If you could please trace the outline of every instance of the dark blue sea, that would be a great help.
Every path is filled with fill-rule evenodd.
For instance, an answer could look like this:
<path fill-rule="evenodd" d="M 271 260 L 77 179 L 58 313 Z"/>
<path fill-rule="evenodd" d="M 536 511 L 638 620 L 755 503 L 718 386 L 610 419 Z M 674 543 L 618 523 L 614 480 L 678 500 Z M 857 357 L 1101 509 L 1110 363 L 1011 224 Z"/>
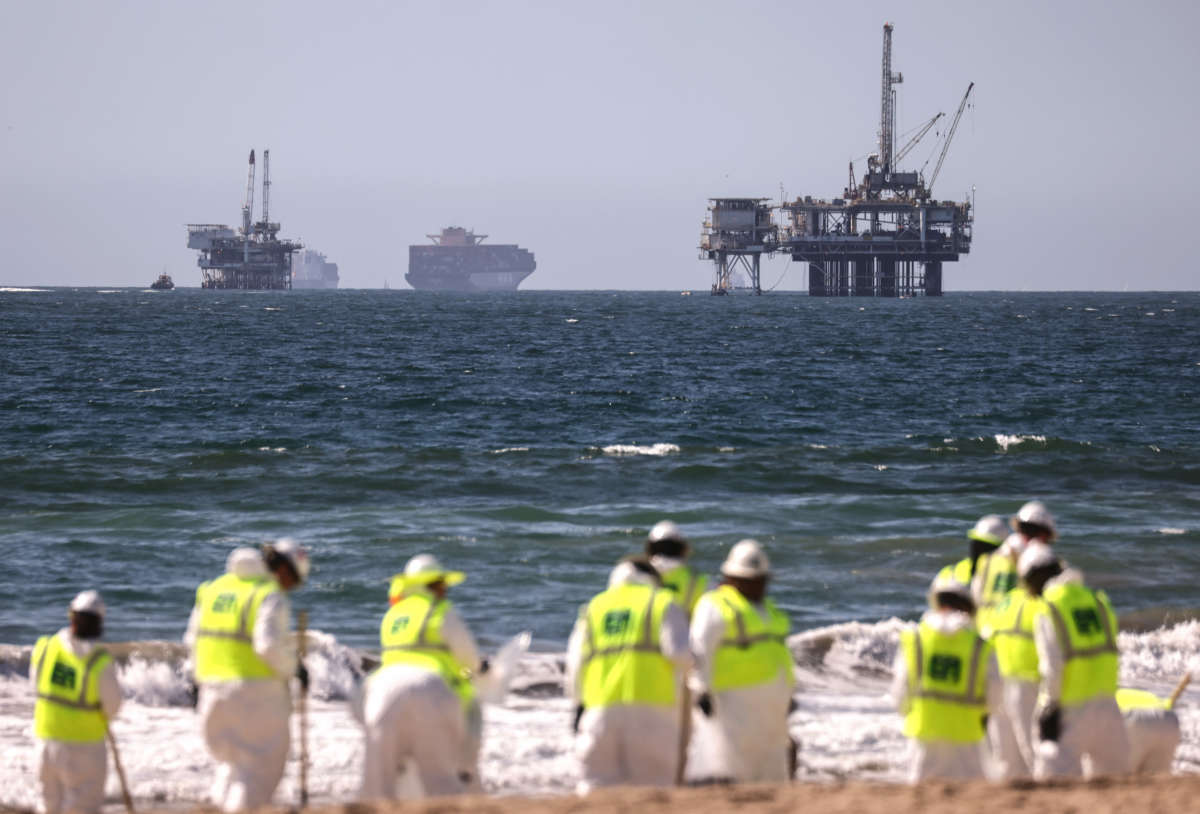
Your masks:
<path fill-rule="evenodd" d="M 1200 293 L 960 293 L 918 300 L 817 299 L 795 294 L 719 298 L 636 292 L 521 292 L 494 296 L 385 291 L 283 292 L 8 289 L 0 298 L 0 643 L 25 644 L 60 625 L 75 591 L 98 587 L 110 605 L 109 639 L 179 639 L 199 582 L 219 574 L 229 549 L 290 534 L 312 548 L 316 571 L 294 600 L 319 628 L 354 646 L 374 642 L 389 579 L 415 552 L 430 551 L 469 577 L 453 596 L 485 645 L 531 628 L 537 649 L 561 651 L 578 605 L 601 588 L 615 559 L 640 548 L 646 530 L 662 517 L 675 519 L 693 538 L 698 566 L 714 573 L 731 543 L 752 536 L 766 544 L 774 567 L 773 593 L 799 630 L 855 620 L 916 617 L 935 569 L 965 553 L 965 532 L 982 513 L 1012 514 L 1027 498 L 1042 498 L 1058 516 L 1063 554 L 1109 593 L 1121 614 L 1195 606 L 1200 563 Z"/>

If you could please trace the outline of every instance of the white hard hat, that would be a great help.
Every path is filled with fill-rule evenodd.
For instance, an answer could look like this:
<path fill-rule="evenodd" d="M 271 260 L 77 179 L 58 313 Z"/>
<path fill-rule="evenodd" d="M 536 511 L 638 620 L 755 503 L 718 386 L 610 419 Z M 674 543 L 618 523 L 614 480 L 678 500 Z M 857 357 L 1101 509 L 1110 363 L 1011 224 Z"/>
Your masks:
<path fill-rule="evenodd" d="M 931 606 L 936 606 L 936 597 L 940 594 L 951 594 L 959 597 L 974 604 L 974 598 L 968 586 L 950 576 L 943 576 L 939 574 L 931 584 L 928 597 Z"/>
<path fill-rule="evenodd" d="M 654 574 L 642 568 L 629 559 L 624 559 L 615 566 L 610 573 L 607 587 L 612 588 L 628 584 L 637 584 L 655 587 L 661 584 Z"/>
<path fill-rule="evenodd" d="M 403 580 L 406 585 L 426 585 L 442 581 L 449 587 L 459 584 L 465 580 L 464 572 L 445 570 L 435 556 L 425 553 L 413 556 L 407 563 L 403 573 Z"/>
<path fill-rule="evenodd" d="M 1023 578 L 1032 571 L 1058 562 L 1058 558 L 1051 547 L 1043 543 L 1035 542 L 1029 544 L 1018 560 L 1018 575 Z"/>
<path fill-rule="evenodd" d="M 967 532 L 967 538 L 994 545 L 1002 544 L 1010 531 L 1004 519 L 999 515 L 991 514 L 980 517 L 973 528 Z"/>
<path fill-rule="evenodd" d="M 307 579 L 311 568 L 308 552 L 293 539 L 288 537 L 284 537 L 269 545 L 275 552 L 285 558 L 292 567 L 297 576 L 300 583 L 304 583 Z"/>
<path fill-rule="evenodd" d="M 682 542 L 687 542 L 686 538 L 677 524 L 670 520 L 662 520 L 656 524 L 650 531 L 647 537 L 647 542 L 657 542 L 667 540 L 672 540 Z"/>
<path fill-rule="evenodd" d="M 1023 505 L 1016 515 L 1014 515 L 1011 522 L 1014 530 L 1018 523 L 1026 523 L 1036 525 L 1047 529 L 1050 535 L 1049 540 L 1057 540 L 1057 531 L 1054 517 L 1040 500 L 1032 500 Z"/>
<path fill-rule="evenodd" d="M 761 546 L 755 539 L 743 539 L 732 547 L 721 567 L 721 573 L 726 576 L 744 578 L 754 578 L 767 576 L 770 570 L 768 558 Z"/>
<path fill-rule="evenodd" d="M 69 610 L 73 612 L 80 612 L 91 613 L 104 618 L 106 611 L 106 607 L 99 593 L 94 590 L 86 590 L 76 595 L 70 604 Z"/>

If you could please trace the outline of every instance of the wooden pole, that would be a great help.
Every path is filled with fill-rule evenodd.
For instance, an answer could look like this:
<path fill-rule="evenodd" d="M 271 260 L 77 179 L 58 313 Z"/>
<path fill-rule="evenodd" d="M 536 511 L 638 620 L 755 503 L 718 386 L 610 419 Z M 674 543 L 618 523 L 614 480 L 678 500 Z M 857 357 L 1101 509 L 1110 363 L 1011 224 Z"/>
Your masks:
<path fill-rule="evenodd" d="M 684 777 L 686 766 L 688 748 L 691 732 L 691 693 L 685 678 L 681 684 L 680 697 L 681 695 L 679 738 L 675 783 L 678 787 L 684 785 Z"/>
<path fill-rule="evenodd" d="M 1168 709 L 1172 709 L 1176 702 L 1190 682 L 1191 678 L 1191 673 L 1189 672 L 1184 674 L 1180 681 L 1170 696 L 1166 705 Z"/>
<path fill-rule="evenodd" d="M 120 759 L 118 747 L 113 734 L 106 721 L 105 726 L 106 739 L 113 755 L 114 764 L 120 783 L 124 804 L 128 814 L 135 814 L 135 810 L 129 790 L 125 774 Z"/>
<path fill-rule="evenodd" d="M 299 807 L 304 808 L 308 801 L 307 769 L 308 759 L 307 728 L 307 687 L 301 683 L 299 701 L 300 754 L 299 781 Z M 301 610 L 298 614 L 297 634 L 298 638 L 297 647 L 299 660 L 302 665 L 306 654 L 306 636 L 308 620 L 307 611 Z"/>

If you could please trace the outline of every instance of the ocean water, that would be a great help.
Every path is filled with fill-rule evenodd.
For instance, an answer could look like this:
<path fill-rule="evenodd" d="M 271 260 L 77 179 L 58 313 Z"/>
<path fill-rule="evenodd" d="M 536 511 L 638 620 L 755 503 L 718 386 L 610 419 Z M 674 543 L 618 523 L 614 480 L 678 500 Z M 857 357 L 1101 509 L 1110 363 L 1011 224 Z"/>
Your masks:
<path fill-rule="evenodd" d="M 957 293 L 929 300 L 814 299 L 794 294 L 720 298 L 637 292 L 526 292 L 489 296 L 387 291 L 233 292 L 70 289 L 0 290 L 0 749 L 23 756 L 0 770 L 0 803 L 30 805 L 34 799 L 28 693 L 22 678 L 33 639 L 62 625 L 67 601 L 81 588 L 99 587 L 109 605 L 108 640 L 135 643 L 122 675 L 131 702 L 116 727 L 136 798 L 172 802 L 203 798 L 209 766 L 183 698 L 177 650 L 146 643 L 179 641 L 198 583 L 219 573 L 230 548 L 291 534 L 314 551 L 313 579 L 293 599 L 317 631 L 313 788 L 318 799 L 347 799 L 357 784 L 359 736 L 343 704 L 385 611 L 387 580 L 416 552 L 431 551 L 469 577 L 452 595 L 486 650 L 527 629 L 535 638 L 507 706 L 487 709 L 484 786 L 498 792 L 564 792 L 574 783 L 567 703 L 557 694 L 558 666 L 577 607 L 602 587 L 614 560 L 637 549 L 651 524 L 670 516 L 692 536 L 697 567 L 714 574 L 730 544 L 749 535 L 766 544 L 775 572 L 771 595 L 791 616 L 801 677 L 791 729 L 802 742 L 800 774 L 810 778 L 902 776 L 902 737 L 884 694 L 899 621 L 917 618 L 932 573 L 965 552 L 964 531 L 984 512 L 1011 514 L 1025 499 L 1041 497 L 1059 518 L 1063 554 L 1110 594 L 1121 616 L 1124 680 L 1166 693 L 1184 671 L 1200 668 L 1195 585 L 1200 572 L 1200 293 Z M 1200 721 L 1184 695 L 1180 770 L 1200 770 Z"/>

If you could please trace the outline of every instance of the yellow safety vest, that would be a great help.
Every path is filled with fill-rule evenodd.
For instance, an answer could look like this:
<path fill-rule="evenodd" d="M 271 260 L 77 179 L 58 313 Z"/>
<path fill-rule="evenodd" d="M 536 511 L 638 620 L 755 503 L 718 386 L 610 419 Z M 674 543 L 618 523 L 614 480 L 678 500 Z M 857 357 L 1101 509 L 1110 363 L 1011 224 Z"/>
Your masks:
<path fill-rule="evenodd" d="M 1041 600 L 1028 594 L 1023 587 L 1009 592 L 993 610 L 991 639 L 994 643 L 1000 673 L 1005 679 L 1035 682 L 1040 681 L 1039 662 L 1033 634 L 1034 619 L 1042 605 Z"/>
<path fill-rule="evenodd" d="M 217 579 L 200 585 L 196 593 L 196 606 L 201 610 L 195 645 L 195 678 L 200 682 L 251 679 L 281 678 L 253 649 L 253 633 L 259 609 L 264 598 L 280 589 L 275 579 L 269 576 L 244 579 L 233 573 L 228 573 Z"/>
<path fill-rule="evenodd" d="M 989 636 L 997 626 L 996 617 L 996 608 L 1003 602 L 1006 595 L 1018 586 L 1018 575 L 1015 561 L 1010 557 L 997 551 L 981 555 L 976 565 L 976 575 L 980 578 L 981 592 L 978 598 L 976 621 L 982 635 Z"/>
<path fill-rule="evenodd" d="M 720 611 L 726 623 L 724 635 L 718 645 L 713 664 L 713 689 L 721 691 L 746 687 L 773 681 L 781 675 L 788 677 L 790 685 L 792 658 L 785 641 L 791 625 L 788 619 L 768 598 L 762 602 L 770 620 L 765 621 L 748 600 L 732 586 L 723 585 L 708 594 L 710 600 Z"/>
<path fill-rule="evenodd" d="M 76 656 L 63 644 L 59 635 L 38 638 L 31 659 L 36 666 L 38 680 L 34 716 L 34 733 L 40 739 L 80 743 L 100 742 L 104 740 L 107 724 L 101 708 L 99 693 L 99 676 L 113 658 L 106 650 L 96 647 L 85 660 Z"/>
<path fill-rule="evenodd" d="M 1129 688 L 1118 688 L 1115 694 L 1116 701 L 1122 713 L 1138 709 L 1153 709 L 1164 710 L 1172 708 L 1168 705 L 1168 699 L 1163 699 L 1151 692 Z"/>
<path fill-rule="evenodd" d="M 582 705 L 589 708 L 636 704 L 672 706 L 676 703 L 677 681 L 673 665 L 661 652 L 660 630 L 665 612 L 674 601 L 670 592 L 638 584 L 627 584 L 612 588 L 594 597 L 582 611 L 587 633 L 582 653 Z"/>
<path fill-rule="evenodd" d="M 687 564 L 682 564 L 661 575 L 664 588 L 672 592 L 677 603 L 691 616 L 700 596 L 704 593 L 708 579 L 706 575 L 699 574 Z"/>
<path fill-rule="evenodd" d="M 987 713 L 986 672 L 992 646 L 970 626 L 950 636 L 943 634 L 922 622 L 916 629 L 908 628 L 901 633 L 901 644 L 907 663 L 909 705 L 905 715 L 904 735 L 922 740 L 940 740 L 958 743 L 976 743 L 984 738 L 983 716 Z"/>
<path fill-rule="evenodd" d="M 1104 592 L 1092 590 L 1078 583 L 1052 585 L 1044 591 L 1042 607 L 1038 613 L 1049 616 L 1053 622 L 1063 654 L 1064 666 L 1060 698 L 1063 705 L 1078 705 L 1100 695 L 1114 695 L 1117 689 L 1118 669 L 1118 654 L 1116 642 L 1117 623 L 1115 614 Z"/>
<path fill-rule="evenodd" d="M 468 669 L 451 652 L 442 635 L 442 625 L 447 611 L 451 605 L 447 599 L 436 600 L 427 590 L 415 589 L 390 608 L 383 618 L 380 627 L 380 637 L 383 665 L 406 664 L 420 667 L 440 676 L 466 706 L 476 697 Z"/>
<path fill-rule="evenodd" d="M 956 563 L 943 567 L 939 572 L 936 579 L 950 578 L 966 586 L 970 586 L 972 578 L 972 562 L 970 557 L 961 560 Z"/>

